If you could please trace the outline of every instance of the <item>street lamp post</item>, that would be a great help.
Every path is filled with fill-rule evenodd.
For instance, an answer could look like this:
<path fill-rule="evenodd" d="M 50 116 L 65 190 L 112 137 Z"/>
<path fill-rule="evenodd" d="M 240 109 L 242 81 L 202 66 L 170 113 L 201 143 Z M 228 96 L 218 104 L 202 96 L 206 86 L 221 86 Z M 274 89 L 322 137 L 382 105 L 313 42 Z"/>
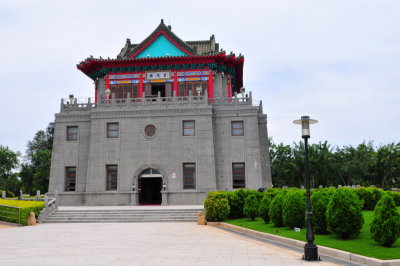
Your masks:
<path fill-rule="evenodd" d="M 317 123 L 319 121 L 311 119 L 309 116 L 302 116 L 300 120 L 294 120 L 293 123 L 298 124 L 302 126 L 302 138 L 304 139 L 305 147 L 305 163 L 306 185 L 306 204 L 307 226 L 307 231 L 306 236 L 307 242 L 304 247 L 304 252 L 303 259 L 309 261 L 319 260 L 318 253 L 318 247 L 313 243 L 314 239 L 314 233 L 312 227 L 312 214 L 310 196 L 310 184 L 309 169 L 308 146 L 308 138 L 310 138 L 310 132 L 309 125 Z"/>

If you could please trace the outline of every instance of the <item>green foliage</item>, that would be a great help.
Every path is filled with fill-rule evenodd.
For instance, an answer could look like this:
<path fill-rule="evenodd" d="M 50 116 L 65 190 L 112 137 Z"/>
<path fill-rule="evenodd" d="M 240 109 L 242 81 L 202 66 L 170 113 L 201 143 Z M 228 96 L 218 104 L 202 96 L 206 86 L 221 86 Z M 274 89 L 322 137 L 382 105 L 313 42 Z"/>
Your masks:
<path fill-rule="evenodd" d="M 18 165 L 19 161 L 17 156 L 20 156 L 19 152 L 14 152 L 6 146 L 0 145 L 0 189 L 5 190 L 11 191 L 14 193 L 18 191 L 20 187 L 20 181 L 16 178 L 16 174 L 12 172 Z"/>
<path fill-rule="evenodd" d="M 275 227 L 282 227 L 283 225 L 283 219 L 282 214 L 284 198 L 285 194 L 284 193 L 280 193 L 276 195 L 272 201 L 270 207 L 270 213 L 269 211 L 270 218 Z"/>
<path fill-rule="evenodd" d="M 394 201 L 388 194 L 384 194 L 376 206 L 374 212 L 373 218 L 370 229 L 371 234 L 374 241 L 385 247 L 390 247 L 400 236 L 400 215 L 396 208 Z"/>
<path fill-rule="evenodd" d="M 217 198 L 219 197 L 209 197 L 204 200 L 204 206 L 206 213 L 206 217 L 207 221 L 222 221 L 226 219 L 228 217 L 230 209 L 229 204 L 227 198 L 223 197 Z"/>
<path fill-rule="evenodd" d="M 6 191 L 6 197 L 9 198 L 14 198 L 15 196 L 15 194 L 14 193 L 10 191 Z M 3 190 L 0 190 L 0 197 L 1 197 Z"/>
<path fill-rule="evenodd" d="M 311 201 L 313 216 L 313 228 L 316 233 L 321 234 L 326 234 L 328 233 L 326 217 L 326 212 L 330 197 L 335 192 L 335 188 L 330 187 L 330 188 L 319 189 L 317 190 L 312 191 L 311 197 Z"/>
<path fill-rule="evenodd" d="M 362 208 L 362 201 L 358 197 L 354 190 L 349 188 L 338 188 L 335 192 L 331 197 L 329 201 L 326 213 L 327 223 L 329 231 L 338 235 L 343 239 L 354 238 L 358 236 L 361 228 L 364 222 L 363 217 L 361 212 Z"/>
<path fill-rule="evenodd" d="M 270 195 L 266 194 L 265 193 L 260 203 L 259 208 L 259 216 L 263 219 L 266 224 L 268 224 L 270 219 L 269 210 L 270 212 L 270 206 L 271 202 Z"/>
<path fill-rule="evenodd" d="M 387 193 L 392 197 L 394 201 L 396 206 L 400 206 L 400 192 L 392 191 L 386 191 L 386 193 Z"/>
<path fill-rule="evenodd" d="M 383 191 L 374 187 L 362 187 L 355 189 L 355 191 L 359 197 L 363 202 L 363 209 L 366 210 L 374 210 L 375 207 L 377 203 L 381 197 L 383 193 Z"/>
<path fill-rule="evenodd" d="M 243 211 L 244 216 L 249 218 L 254 221 L 258 214 L 259 206 L 259 202 L 257 197 L 256 194 L 250 194 L 245 200 Z"/>
<path fill-rule="evenodd" d="M 240 210 L 240 213 L 238 217 L 244 217 L 243 214 L 243 210 L 245 202 L 245 199 L 251 194 L 255 195 L 259 202 L 260 201 L 261 201 L 263 193 L 253 190 L 247 189 L 238 189 L 240 190 L 235 190 L 236 195 L 237 193 L 238 199 L 235 205 L 236 206 L 235 211 L 235 213 L 238 213 Z"/>
<path fill-rule="evenodd" d="M 376 167 L 375 171 L 380 177 L 380 187 L 385 189 L 391 186 L 400 186 L 400 142 L 398 143 L 392 143 L 382 146 L 377 150 L 376 159 Z"/>
<path fill-rule="evenodd" d="M 230 209 L 229 217 L 232 218 L 239 218 L 243 216 L 243 209 L 240 208 L 239 197 L 236 191 L 229 191 L 227 193 Z"/>
<path fill-rule="evenodd" d="M 305 223 L 305 216 L 306 204 L 305 191 L 296 189 L 297 190 L 292 190 L 287 193 L 284 198 L 283 205 L 282 216 L 283 220 L 283 224 L 291 228 L 297 227 L 302 228 Z"/>
<path fill-rule="evenodd" d="M 264 192 L 264 196 L 266 193 L 270 199 L 271 200 L 278 194 L 282 192 L 282 189 L 278 188 L 269 188 Z"/>
<path fill-rule="evenodd" d="M 22 225 L 27 225 L 27 220 L 30 213 L 30 212 L 34 212 L 35 213 L 35 217 L 37 217 L 44 206 L 44 202 L 33 201 L 11 200 L 6 200 L 0 199 L 0 205 L 5 205 L 10 206 L 21 207 L 21 214 L 20 221 Z M 0 216 L 7 216 L 5 217 L 0 217 L 1 220 L 16 223 L 18 223 L 18 210 L 13 208 L 6 207 L 0 206 Z"/>
<path fill-rule="evenodd" d="M 35 194 L 37 190 L 44 192 L 48 192 L 48 187 L 52 152 L 52 148 L 54 129 L 54 124 L 50 123 L 45 131 L 41 130 L 37 131 L 32 141 L 29 141 L 27 145 L 26 157 L 26 161 L 21 165 L 21 170 L 20 175 L 24 192 L 31 194 Z"/>

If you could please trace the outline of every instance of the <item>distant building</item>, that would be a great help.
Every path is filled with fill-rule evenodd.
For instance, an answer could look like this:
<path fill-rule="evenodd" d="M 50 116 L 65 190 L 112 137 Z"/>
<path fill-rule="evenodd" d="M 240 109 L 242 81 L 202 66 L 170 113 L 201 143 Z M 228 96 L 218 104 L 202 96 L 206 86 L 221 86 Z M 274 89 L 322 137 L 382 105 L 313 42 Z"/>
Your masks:
<path fill-rule="evenodd" d="M 61 102 L 60 112 L 55 115 L 55 130 L 49 189 L 49 193 L 57 195 L 60 205 L 125 205 L 148 204 L 201 204 L 209 191 L 248 188 L 254 189 L 271 185 L 271 178 L 267 139 L 267 121 L 261 105 L 253 106 L 251 93 L 243 90 L 243 56 L 225 53 L 215 41 L 214 35 L 203 41 L 183 41 L 178 37 L 162 22 L 142 43 L 133 45 L 129 38 L 116 59 L 88 58 L 76 66 L 95 82 L 95 99 L 82 103 L 72 96 Z"/>

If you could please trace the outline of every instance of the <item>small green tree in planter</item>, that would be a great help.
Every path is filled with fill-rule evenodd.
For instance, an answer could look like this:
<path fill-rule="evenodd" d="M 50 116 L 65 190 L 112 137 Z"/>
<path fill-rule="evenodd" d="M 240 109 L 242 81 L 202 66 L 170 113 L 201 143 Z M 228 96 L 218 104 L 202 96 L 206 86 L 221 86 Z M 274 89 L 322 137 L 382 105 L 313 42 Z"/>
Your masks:
<path fill-rule="evenodd" d="M 275 227 L 281 227 L 284 225 L 283 222 L 282 211 L 283 207 L 283 203 L 285 194 L 284 193 L 280 193 L 276 195 L 272 201 L 270 206 L 270 210 L 269 215 L 270 213 L 270 218 Z"/>
<path fill-rule="evenodd" d="M 270 197 L 271 196 L 266 194 L 263 198 L 260 203 L 259 210 L 259 216 L 262 217 L 265 223 L 268 224 L 270 219 L 270 215 L 269 214 L 271 201 Z"/>
<path fill-rule="evenodd" d="M 283 203 L 282 218 L 283 216 L 283 224 L 291 228 L 296 228 L 294 227 L 302 228 L 305 223 L 305 216 L 306 204 L 305 191 L 299 190 L 291 190 L 285 195 Z"/>
<path fill-rule="evenodd" d="M 331 197 L 327 208 L 326 215 L 327 220 L 328 230 L 338 235 L 343 239 L 354 238 L 358 236 L 362 227 L 364 220 L 362 214 L 362 206 L 363 202 L 359 198 L 353 189 L 347 188 L 338 188 L 335 192 Z"/>
<path fill-rule="evenodd" d="M 207 197 L 204 201 L 204 205 L 206 213 L 206 217 L 207 221 L 215 221 L 219 222 L 224 220 L 228 217 L 230 209 L 229 204 L 227 199 L 225 198 Z"/>
<path fill-rule="evenodd" d="M 313 191 L 311 196 L 311 200 L 313 216 L 313 229 L 315 233 L 322 234 L 326 234 L 328 233 L 326 217 L 326 212 L 330 197 L 335 192 L 335 188 L 323 188 L 325 189 L 321 189 Z"/>
<path fill-rule="evenodd" d="M 395 205 L 393 198 L 387 194 L 384 194 L 378 202 L 375 208 L 373 218 L 370 229 L 371 234 L 374 241 L 385 247 L 390 247 L 400 236 L 400 216 Z"/>
<path fill-rule="evenodd" d="M 257 196 L 255 194 L 251 194 L 246 197 L 244 206 L 243 211 L 244 216 L 249 218 L 253 221 L 254 221 L 258 214 L 259 204 Z"/>

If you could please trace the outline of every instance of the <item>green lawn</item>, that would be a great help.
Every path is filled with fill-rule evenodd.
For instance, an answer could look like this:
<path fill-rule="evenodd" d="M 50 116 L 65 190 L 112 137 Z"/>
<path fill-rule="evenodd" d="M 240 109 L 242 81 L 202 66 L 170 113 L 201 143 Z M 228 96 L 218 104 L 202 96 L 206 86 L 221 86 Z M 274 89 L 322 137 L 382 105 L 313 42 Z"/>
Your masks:
<path fill-rule="evenodd" d="M 318 245 L 335 248 L 349 252 L 385 260 L 392 259 L 400 259 L 400 238 L 395 242 L 392 247 L 388 248 L 383 247 L 377 244 L 371 239 L 371 235 L 369 231 L 370 224 L 372 219 L 373 211 L 363 211 L 363 214 L 365 221 L 360 234 L 357 239 L 343 240 L 332 234 L 328 235 L 315 235 L 315 243 Z M 306 231 L 304 227 L 300 232 L 296 232 L 293 230 L 286 227 L 275 227 L 271 224 L 265 224 L 261 218 L 257 218 L 256 221 L 251 221 L 244 217 L 243 219 L 227 220 L 227 223 L 239 226 L 258 231 L 281 236 L 299 240 L 306 241 L 305 235 Z M 397 208 L 400 212 L 400 207 Z"/>

